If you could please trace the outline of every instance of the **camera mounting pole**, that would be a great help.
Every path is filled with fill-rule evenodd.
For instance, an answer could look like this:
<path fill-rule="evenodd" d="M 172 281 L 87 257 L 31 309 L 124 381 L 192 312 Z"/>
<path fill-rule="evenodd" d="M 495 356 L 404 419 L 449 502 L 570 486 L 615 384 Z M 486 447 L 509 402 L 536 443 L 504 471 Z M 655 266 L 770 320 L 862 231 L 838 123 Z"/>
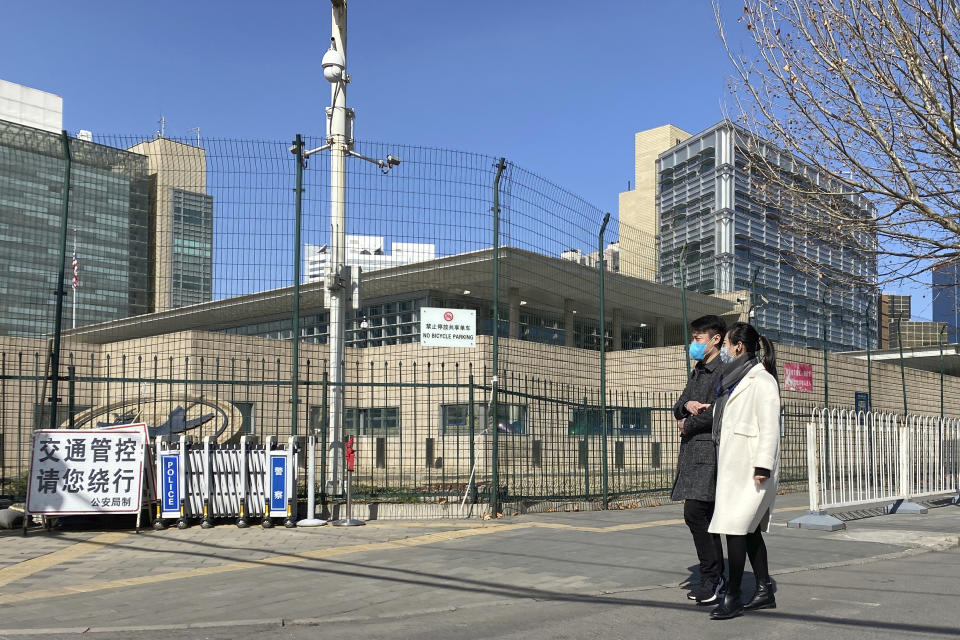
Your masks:
<path fill-rule="evenodd" d="M 347 0 L 331 0 L 331 43 L 321 62 L 324 77 L 331 85 L 331 105 L 326 108 L 326 145 L 303 152 L 304 158 L 325 150 L 330 150 L 330 256 L 323 277 L 329 303 L 329 370 L 330 400 L 327 426 L 329 446 L 325 492 L 329 495 L 341 495 L 343 491 L 343 418 L 344 414 L 346 313 L 348 296 L 359 287 L 352 280 L 359 277 L 359 269 L 349 269 L 346 265 L 346 157 L 351 156 L 376 164 L 384 174 L 400 163 L 400 159 L 389 154 L 385 160 L 375 160 L 353 151 L 354 142 L 353 131 L 354 111 L 347 107 L 346 89 L 351 80 L 346 67 L 347 39 Z"/>

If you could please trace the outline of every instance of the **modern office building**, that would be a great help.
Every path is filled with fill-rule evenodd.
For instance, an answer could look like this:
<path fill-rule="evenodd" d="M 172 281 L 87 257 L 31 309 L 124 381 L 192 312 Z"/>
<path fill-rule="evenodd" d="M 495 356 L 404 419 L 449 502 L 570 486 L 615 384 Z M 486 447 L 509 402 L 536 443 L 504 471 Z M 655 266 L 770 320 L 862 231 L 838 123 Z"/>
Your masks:
<path fill-rule="evenodd" d="M 620 247 L 623 259 L 623 273 L 656 282 L 658 269 L 655 239 L 659 231 L 657 200 L 658 173 L 657 160 L 660 154 L 690 138 L 691 134 L 669 124 L 635 133 L 635 178 L 632 189 L 619 194 Z"/>
<path fill-rule="evenodd" d="M 879 334 L 877 343 L 870 345 L 880 349 L 896 347 L 897 343 L 894 335 L 897 327 L 897 323 L 901 323 L 901 331 L 905 329 L 912 316 L 911 303 L 911 295 L 890 294 L 884 293 L 879 296 L 878 315 Z"/>
<path fill-rule="evenodd" d="M 147 159 L 140 155 L 78 139 L 70 139 L 71 167 L 65 268 L 60 278 L 65 159 L 61 134 L 0 119 L 0 274 L 0 336 L 46 337 L 54 330 L 57 284 L 66 292 L 63 308 L 63 327 L 83 326 L 153 311 L 149 278 L 148 198 Z M 75 244 L 80 287 L 72 288 L 71 254 Z"/>
<path fill-rule="evenodd" d="M 38 129 L 55 133 L 60 133 L 62 129 L 62 98 L 54 94 L 0 79 L 0 120 L 11 122 Z"/>
<path fill-rule="evenodd" d="M 151 245 L 151 260 L 153 267 L 153 285 L 155 292 L 155 311 L 161 311 L 211 301 L 213 293 L 213 246 L 214 222 L 213 197 L 207 193 L 206 178 L 206 152 L 203 148 L 158 136 L 154 139 L 137 144 L 128 150 L 147 157 L 150 183 Z"/>
<path fill-rule="evenodd" d="M 828 350 L 865 349 L 868 323 L 869 294 L 852 292 L 848 283 L 831 283 L 819 280 L 817 275 L 796 268 L 783 259 L 786 255 L 799 256 L 809 263 L 822 264 L 835 273 L 851 274 L 862 281 L 876 281 L 876 262 L 849 249 L 811 241 L 782 222 L 799 203 L 792 202 L 788 189 L 781 190 L 778 201 L 756 186 L 761 181 L 751 160 L 757 153 L 782 170 L 781 175 L 796 176 L 796 159 L 725 120 L 698 134 L 685 138 L 681 130 L 668 126 L 637 134 L 652 145 L 650 153 L 636 155 L 646 165 L 637 168 L 637 194 L 621 194 L 621 218 L 650 226 L 650 200 L 656 204 L 658 282 L 679 288 L 684 281 L 688 289 L 708 294 L 729 295 L 743 291 L 754 322 L 772 340 L 796 346 L 823 347 L 825 339 Z M 851 194 L 847 201 L 864 216 L 872 215 L 869 202 Z M 672 142 L 657 158 L 654 164 L 657 180 L 651 183 L 649 162 L 655 150 Z M 636 263 L 621 238 L 621 264 Z M 809 167 L 802 167 L 807 176 L 816 175 L 813 184 L 826 179 Z"/>
<path fill-rule="evenodd" d="M 346 239 L 345 261 L 347 265 L 360 267 L 362 272 L 368 272 L 399 265 L 431 260 L 436 257 L 436 245 L 429 243 L 391 242 L 391 253 L 386 253 L 386 242 L 382 236 L 355 235 L 347 234 Z M 322 279 L 330 259 L 329 246 L 306 244 L 304 250 L 306 281 L 313 281 Z"/>
<path fill-rule="evenodd" d="M 932 305 L 933 321 L 947 323 L 947 342 L 952 343 L 960 342 L 960 261 L 954 261 L 940 266 L 933 271 L 932 280 L 933 280 Z"/>
<path fill-rule="evenodd" d="M 892 320 L 889 327 L 890 341 L 889 348 L 894 349 L 898 348 L 902 339 L 904 348 L 910 348 L 937 345 L 942 341 L 943 345 L 947 343 L 946 323 L 929 321 Z"/>

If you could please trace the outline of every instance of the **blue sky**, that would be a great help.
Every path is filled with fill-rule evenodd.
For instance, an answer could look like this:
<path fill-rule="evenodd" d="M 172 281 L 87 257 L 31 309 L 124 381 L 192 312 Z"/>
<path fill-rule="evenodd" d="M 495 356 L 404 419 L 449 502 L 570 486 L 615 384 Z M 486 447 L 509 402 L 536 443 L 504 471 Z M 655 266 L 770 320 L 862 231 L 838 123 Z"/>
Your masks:
<path fill-rule="evenodd" d="M 350 0 L 349 9 L 348 68 L 353 78 L 347 101 L 357 110 L 356 138 L 454 149 L 503 156 L 616 214 L 618 194 L 633 177 L 633 133 L 669 122 L 693 133 L 721 120 L 732 69 L 717 35 L 710 0 L 638 0 L 470 2 L 459 0 Z M 0 78 L 59 94 L 64 99 L 64 127 L 73 132 L 82 128 L 98 134 L 152 134 L 162 113 L 170 136 L 188 136 L 190 127 L 200 127 L 204 137 L 289 140 L 297 133 L 322 135 L 329 88 L 318 65 L 330 39 L 329 0 L 113 2 L 5 0 L 0 48 Z M 929 316 L 929 294 L 925 301 L 914 299 L 915 315 Z M 734 21 L 741 3 L 726 2 Z"/>
<path fill-rule="evenodd" d="M 353 79 L 347 98 L 357 111 L 356 137 L 501 155 L 572 190 L 598 206 L 615 212 L 618 194 L 632 177 L 632 133 L 668 122 L 694 132 L 719 120 L 729 66 L 718 40 L 708 0 L 665 2 L 544 0 L 502 3 L 423 0 L 400 2 L 350 0 L 348 66 Z M 58 94 L 64 98 L 64 128 L 89 129 L 96 133 L 141 134 L 155 131 L 161 113 L 166 117 L 168 135 L 189 135 L 188 128 L 199 126 L 206 137 L 290 140 L 295 133 L 321 134 L 329 90 L 318 65 L 330 39 L 329 0 L 162 2 L 4 1 L 4 37 L 0 39 L 0 77 Z"/>

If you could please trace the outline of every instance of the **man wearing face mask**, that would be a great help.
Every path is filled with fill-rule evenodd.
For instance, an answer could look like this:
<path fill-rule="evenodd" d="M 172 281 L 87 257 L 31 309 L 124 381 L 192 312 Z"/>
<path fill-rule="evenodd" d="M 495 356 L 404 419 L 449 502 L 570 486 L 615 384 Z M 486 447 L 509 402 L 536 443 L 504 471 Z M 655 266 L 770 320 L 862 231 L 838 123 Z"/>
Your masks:
<path fill-rule="evenodd" d="M 707 532 L 714 510 L 717 455 L 712 437 L 713 421 L 713 406 L 722 368 L 720 349 L 726 330 L 725 322 L 716 315 L 706 315 L 691 322 L 692 341 L 688 348 L 689 356 L 697 362 L 685 387 L 673 410 L 681 437 L 676 475 L 671 495 L 672 501 L 684 500 L 684 519 L 692 534 L 699 561 L 700 581 L 686 596 L 702 605 L 718 604 L 723 598 L 724 580 L 723 575 L 724 563 L 721 536 Z"/>

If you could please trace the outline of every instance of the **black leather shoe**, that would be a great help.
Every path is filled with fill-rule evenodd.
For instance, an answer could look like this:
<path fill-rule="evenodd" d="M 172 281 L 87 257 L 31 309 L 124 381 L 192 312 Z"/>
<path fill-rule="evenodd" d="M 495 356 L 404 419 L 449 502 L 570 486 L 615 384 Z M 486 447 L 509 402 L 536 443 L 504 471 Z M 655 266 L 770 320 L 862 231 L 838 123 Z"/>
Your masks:
<path fill-rule="evenodd" d="M 724 620 L 733 618 L 742 615 L 744 607 L 740 600 L 740 595 L 728 593 L 724 595 L 723 602 L 711 612 L 710 617 L 713 620 Z"/>
<path fill-rule="evenodd" d="M 751 600 L 743 606 L 743 610 L 756 610 L 776 608 L 776 602 L 771 582 L 759 582 L 756 591 Z"/>

